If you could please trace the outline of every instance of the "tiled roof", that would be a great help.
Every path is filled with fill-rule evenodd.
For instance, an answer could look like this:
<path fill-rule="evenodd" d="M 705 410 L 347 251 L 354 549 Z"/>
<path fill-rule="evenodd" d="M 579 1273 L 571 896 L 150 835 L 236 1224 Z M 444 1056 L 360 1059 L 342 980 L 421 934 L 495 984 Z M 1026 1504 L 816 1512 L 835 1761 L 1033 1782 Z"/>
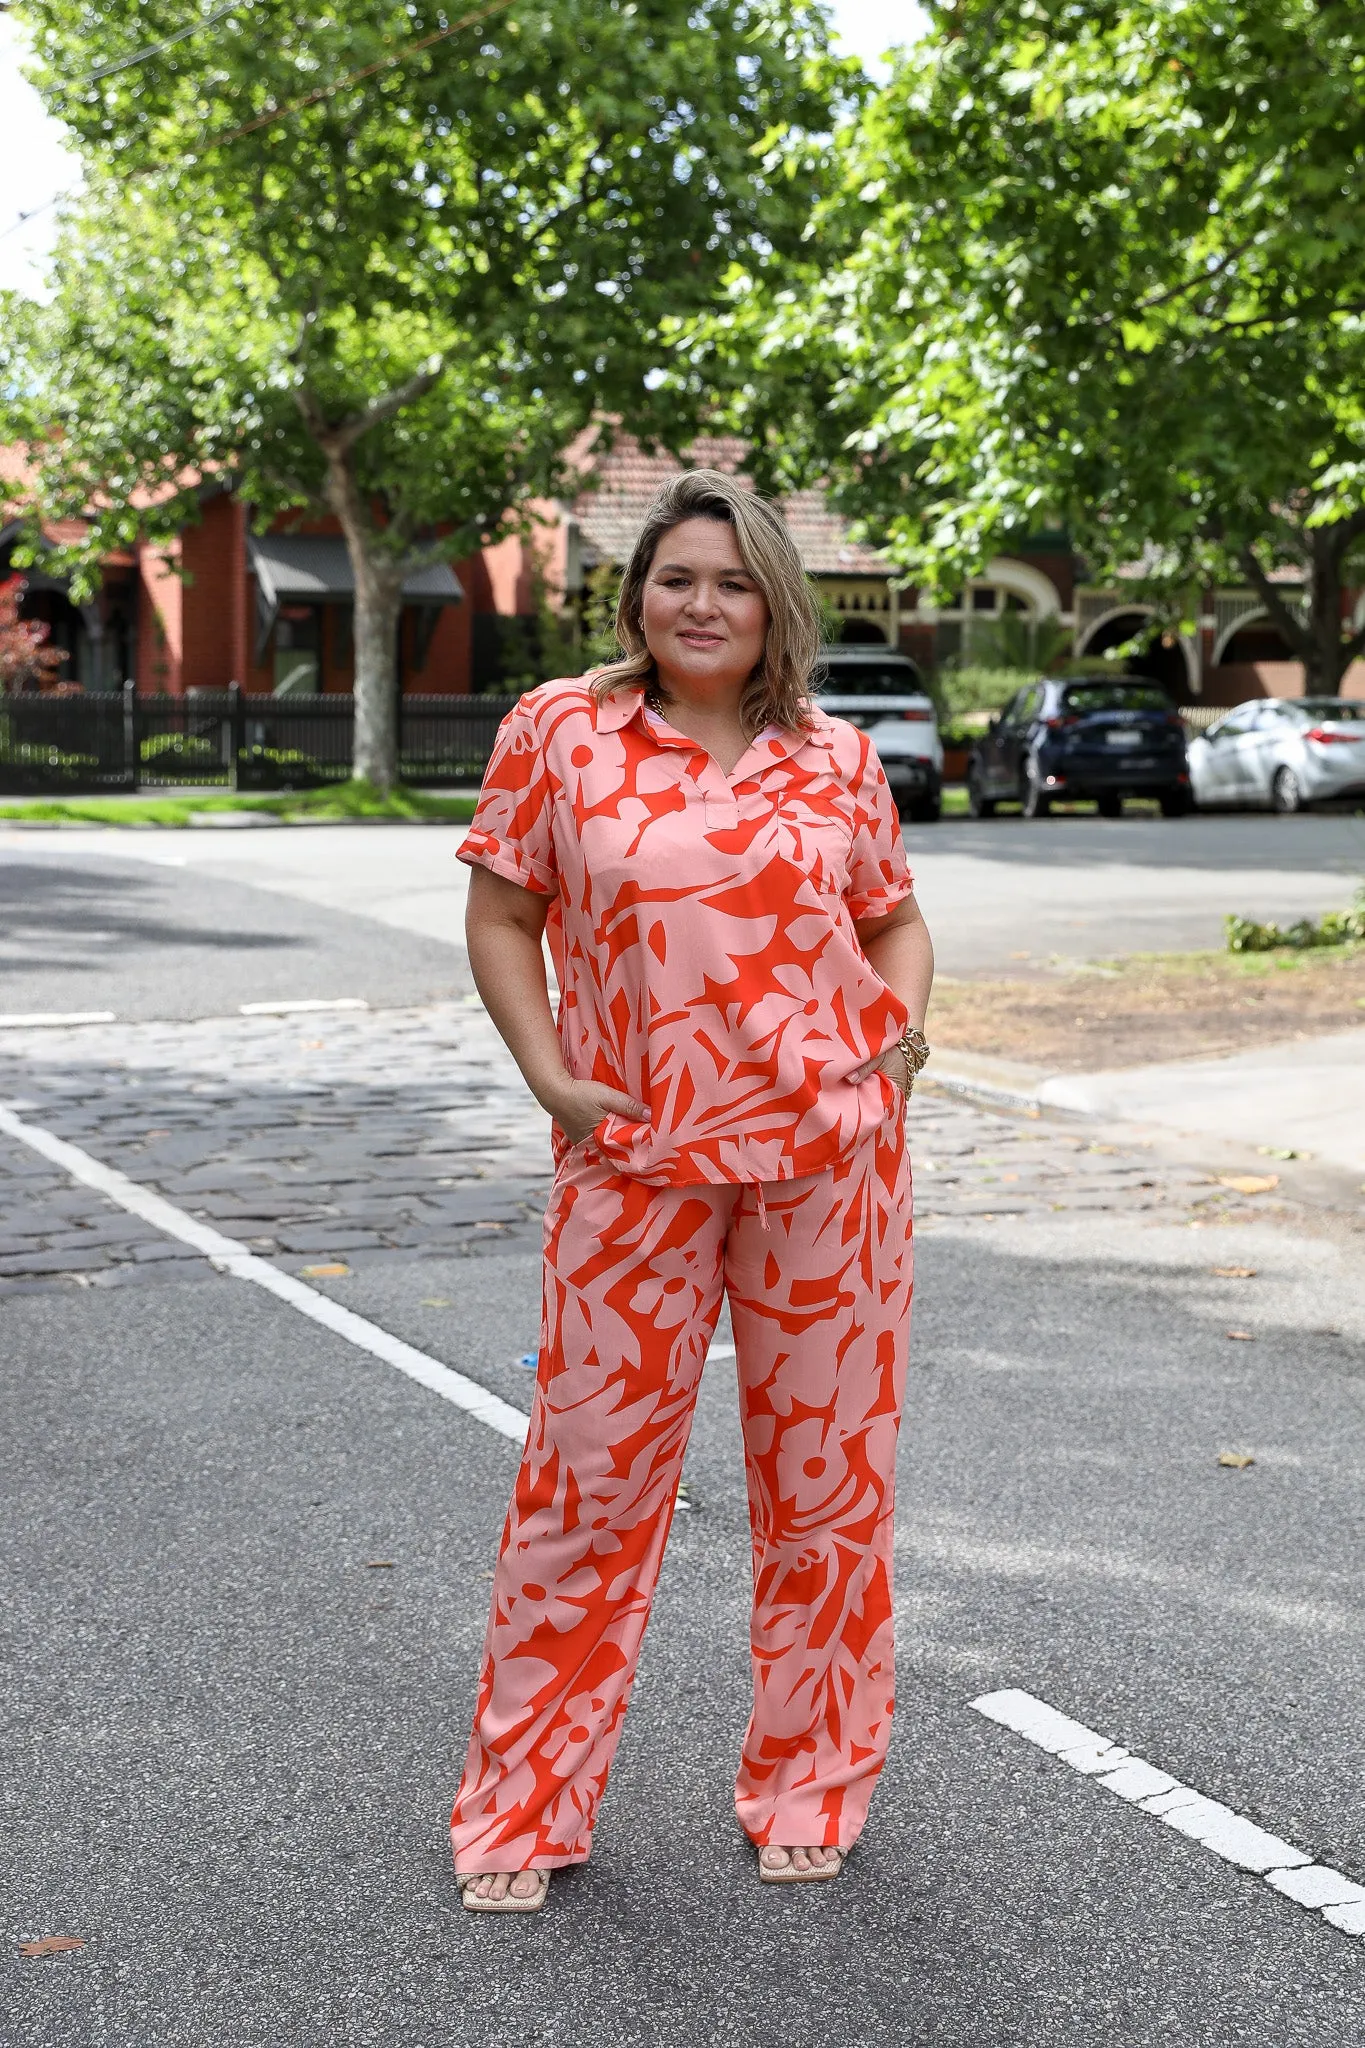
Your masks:
<path fill-rule="evenodd" d="M 684 466 L 667 453 L 647 454 L 633 437 L 620 435 L 614 447 L 599 454 L 588 450 L 580 455 L 580 465 L 596 474 L 597 486 L 583 491 L 572 504 L 583 538 L 585 563 L 623 562 L 630 552 L 657 489 Z M 828 506 L 823 492 L 812 490 L 791 494 L 780 506 L 809 572 L 816 575 L 886 575 L 886 565 L 874 551 L 849 541 L 845 524 Z M 705 437 L 697 440 L 687 452 L 689 464 L 734 473 L 744 457 L 744 443 L 736 437 Z"/>

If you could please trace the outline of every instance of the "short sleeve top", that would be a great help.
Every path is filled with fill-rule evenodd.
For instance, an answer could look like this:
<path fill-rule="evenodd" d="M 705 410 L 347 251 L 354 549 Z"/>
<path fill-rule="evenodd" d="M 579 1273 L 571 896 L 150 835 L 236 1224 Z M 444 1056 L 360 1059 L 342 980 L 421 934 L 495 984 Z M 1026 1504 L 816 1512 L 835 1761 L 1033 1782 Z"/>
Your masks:
<path fill-rule="evenodd" d="M 913 890 L 895 807 L 875 751 L 855 726 L 819 714 L 803 733 L 768 728 L 727 775 L 709 753 L 646 709 L 640 689 L 618 691 L 599 703 L 583 681 L 555 681 L 526 694 L 502 724 L 461 858 L 552 899 L 546 927 L 559 986 L 558 1026 L 568 1070 L 627 1092 L 649 1106 L 647 1123 L 609 1115 L 591 1141 L 616 1170 L 654 1184 L 769 1182 L 819 1173 L 897 1111 L 899 1091 L 882 1073 L 855 1084 L 852 1071 L 893 1044 L 907 1021 L 904 1005 L 874 971 L 860 945 L 855 921 L 886 914 Z"/>

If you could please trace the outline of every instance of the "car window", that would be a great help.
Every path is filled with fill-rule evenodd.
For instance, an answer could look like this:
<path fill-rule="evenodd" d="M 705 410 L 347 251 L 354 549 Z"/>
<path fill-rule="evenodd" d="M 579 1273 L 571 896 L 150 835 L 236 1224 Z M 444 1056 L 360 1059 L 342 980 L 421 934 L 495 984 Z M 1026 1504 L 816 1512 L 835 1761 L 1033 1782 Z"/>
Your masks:
<path fill-rule="evenodd" d="M 1212 740 L 1230 739 L 1245 734 L 1253 729 L 1258 707 L 1251 706 L 1243 708 L 1232 713 L 1218 724 L 1210 729 L 1206 736 Z"/>
<path fill-rule="evenodd" d="M 1036 717 L 1042 705 L 1045 692 L 1040 684 L 1023 693 L 1023 699 L 1019 715 L 1020 722 L 1026 722 Z"/>
<path fill-rule="evenodd" d="M 1003 725 L 1009 726 L 1020 722 L 1023 715 L 1023 709 L 1030 693 L 1026 690 L 1020 690 L 1008 703 L 1000 714 L 1000 720 Z"/>
<path fill-rule="evenodd" d="M 1142 710 L 1170 711 L 1172 705 L 1165 693 L 1156 686 L 1116 681 L 1112 683 L 1102 681 L 1071 686 L 1063 695 L 1064 708 L 1074 715 L 1084 716 L 1099 712 Z"/>
<path fill-rule="evenodd" d="M 1365 700 L 1303 699 L 1292 707 L 1295 712 L 1306 715 L 1308 722 L 1328 721 L 1349 723 L 1354 722 L 1365 723 Z"/>
<path fill-rule="evenodd" d="M 891 663 L 882 664 L 869 662 L 843 666 L 831 661 L 827 675 L 816 683 L 816 696 L 903 697 L 923 693 L 918 673 L 912 668 Z"/>

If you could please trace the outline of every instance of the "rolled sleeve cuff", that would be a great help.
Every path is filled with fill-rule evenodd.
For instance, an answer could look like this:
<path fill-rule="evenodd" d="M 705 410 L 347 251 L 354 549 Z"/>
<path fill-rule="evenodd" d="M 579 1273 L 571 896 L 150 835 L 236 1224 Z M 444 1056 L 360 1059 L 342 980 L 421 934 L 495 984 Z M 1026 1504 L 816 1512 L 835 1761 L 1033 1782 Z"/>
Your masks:
<path fill-rule="evenodd" d="M 558 880 L 546 866 L 529 858 L 523 851 L 487 832 L 473 830 L 457 849 L 457 859 L 469 865 L 480 865 L 514 884 L 538 894 L 551 897 L 558 893 Z"/>
<path fill-rule="evenodd" d="M 845 899 L 849 913 L 855 922 L 874 917 L 885 916 L 914 892 L 914 877 L 907 874 L 878 887 L 849 894 Z"/>

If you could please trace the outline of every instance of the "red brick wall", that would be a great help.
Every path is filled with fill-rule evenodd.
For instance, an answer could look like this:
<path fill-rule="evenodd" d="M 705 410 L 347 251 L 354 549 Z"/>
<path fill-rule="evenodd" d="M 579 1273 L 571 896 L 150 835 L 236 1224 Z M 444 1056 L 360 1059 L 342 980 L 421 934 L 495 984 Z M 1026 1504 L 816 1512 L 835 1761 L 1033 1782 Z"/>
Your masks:
<path fill-rule="evenodd" d="M 1301 697 L 1304 693 L 1304 672 L 1301 663 L 1286 660 L 1220 664 L 1205 669 L 1203 690 L 1198 701 L 1215 706 L 1230 706 L 1261 697 Z M 1365 663 L 1358 661 L 1352 664 L 1343 681 L 1341 695 L 1352 699 L 1365 698 Z"/>
<path fill-rule="evenodd" d="M 136 665 L 135 670 L 139 694 L 179 693 L 182 687 L 182 610 L 186 593 L 175 568 L 180 550 L 178 541 L 158 550 L 143 546 L 138 552 L 137 572 L 139 578 Z"/>
<path fill-rule="evenodd" d="M 184 589 L 182 672 L 180 688 L 226 689 L 233 680 L 241 681 L 242 625 L 245 556 L 242 507 L 226 495 L 212 499 L 204 506 L 202 523 L 186 528 L 181 541 L 183 563 L 190 579 Z"/>
<path fill-rule="evenodd" d="M 448 694 L 469 694 L 472 627 L 468 586 L 461 575 L 466 594 L 464 603 L 442 606 L 421 671 L 415 669 L 418 621 L 411 610 L 405 614 L 402 639 L 403 659 L 403 686 L 405 693 L 423 695 Z"/>

